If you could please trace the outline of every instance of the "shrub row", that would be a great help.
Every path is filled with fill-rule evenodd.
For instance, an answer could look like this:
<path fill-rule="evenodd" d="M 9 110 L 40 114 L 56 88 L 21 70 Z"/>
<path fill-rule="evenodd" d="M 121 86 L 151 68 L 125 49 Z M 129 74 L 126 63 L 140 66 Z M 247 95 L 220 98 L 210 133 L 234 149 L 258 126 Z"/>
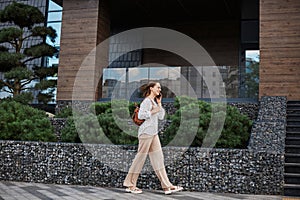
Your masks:
<path fill-rule="evenodd" d="M 209 103 L 192 99 L 188 97 L 176 97 L 174 104 L 177 110 L 173 115 L 166 116 L 170 123 L 160 134 L 162 145 L 165 146 L 170 144 L 178 146 L 201 146 L 205 144 L 212 144 L 216 147 L 229 148 L 245 148 L 249 139 L 252 122 L 248 117 L 240 113 L 236 107 L 227 105 L 223 106 L 219 103 Z M 137 131 L 138 127 L 133 124 L 130 117 L 134 109 L 134 103 L 123 100 L 117 100 L 109 102 L 95 102 L 90 108 L 90 114 L 81 114 L 78 112 L 72 112 L 72 108 L 65 108 L 58 116 L 68 118 L 66 125 L 62 130 L 61 135 L 62 142 L 106 143 L 134 145 L 138 143 L 137 136 Z M 14 101 L 2 101 L 0 104 L 0 139 L 7 140 L 55 141 L 56 137 L 53 133 L 53 129 L 49 120 L 44 112 L 26 105 L 21 104 Z M 221 129 L 216 128 L 221 127 Z"/>
<path fill-rule="evenodd" d="M 204 139 L 208 144 L 213 144 L 213 140 L 217 140 L 215 147 L 230 148 L 245 148 L 249 139 L 252 122 L 246 115 L 241 114 L 237 108 L 232 106 L 227 105 L 224 107 L 218 103 L 209 103 L 202 101 L 194 100 L 188 97 L 176 97 L 174 104 L 177 109 L 176 113 L 167 117 L 171 122 L 170 124 L 160 136 L 161 140 L 163 146 L 171 144 L 175 137 L 181 137 L 175 141 L 174 145 L 179 146 L 202 146 Z M 91 113 L 95 113 L 95 115 L 91 114 L 83 115 L 81 114 L 69 117 L 66 127 L 62 131 L 62 142 L 69 142 L 100 143 L 127 144 L 137 144 L 137 127 L 129 123 L 131 115 L 134 109 L 134 104 L 126 101 L 99 102 L 95 103 L 91 106 Z M 211 117 L 214 110 L 215 121 L 211 121 Z M 224 115 L 224 125 L 220 124 Z M 221 125 L 221 130 L 213 128 Z"/>
<path fill-rule="evenodd" d="M 211 144 L 216 147 L 229 148 L 245 148 L 248 142 L 252 125 L 252 121 L 245 115 L 240 113 L 237 108 L 229 105 L 224 105 L 220 103 L 209 103 L 202 101 L 196 101 L 188 97 L 179 97 L 175 99 L 174 105 L 177 109 L 176 113 L 170 117 L 171 123 L 169 127 L 165 130 L 164 139 L 161 144 L 166 145 L 173 140 L 176 135 L 180 134 L 182 139 L 175 143 L 179 145 L 189 144 L 192 146 L 199 146 L 206 145 L 208 148 L 210 143 Z M 214 140 L 216 140 L 216 144 L 214 145 Z M 193 140 L 189 141 L 192 136 Z M 211 117 L 213 113 L 214 117 Z M 212 118 L 215 121 L 211 121 Z"/>
<path fill-rule="evenodd" d="M 0 139 L 5 140 L 11 140 L 34 141 L 49 141 L 53 142 L 57 140 L 55 135 L 53 132 L 53 128 L 45 112 L 17 102 L 9 100 L 4 100 L 0 102 Z"/>

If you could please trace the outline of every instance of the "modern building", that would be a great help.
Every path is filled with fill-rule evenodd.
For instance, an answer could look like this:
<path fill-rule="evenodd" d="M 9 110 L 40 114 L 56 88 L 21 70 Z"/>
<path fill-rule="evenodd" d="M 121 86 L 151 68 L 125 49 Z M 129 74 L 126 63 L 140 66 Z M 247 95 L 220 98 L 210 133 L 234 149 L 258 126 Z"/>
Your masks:
<path fill-rule="evenodd" d="M 275 163 L 271 176 L 277 166 L 284 174 L 278 174 L 281 180 L 279 184 L 273 183 L 273 187 L 281 188 L 283 176 L 285 176 L 285 191 L 292 189 L 294 194 L 299 195 L 299 145 L 300 117 L 299 113 L 300 91 L 300 0 L 294 0 L 17 0 L 20 2 L 38 7 L 48 17 L 45 26 L 54 26 L 59 36 L 54 45 L 60 50 L 59 56 L 35 61 L 49 65 L 58 65 L 58 80 L 56 104 L 61 108 L 74 102 L 90 102 L 116 98 L 134 99 L 140 97 L 139 87 L 150 81 L 158 81 L 162 84 L 164 98 L 172 98 L 177 95 L 195 96 L 200 99 L 225 98 L 240 101 L 255 101 L 264 96 L 286 96 L 288 101 L 299 100 L 296 104 L 288 102 L 287 111 L 279 101 L 285 102 L 285 98 L 261 98 L 270 101 L 275 110 L 261 109 L 260 116 L 253 127 L 257 143 L 252 143 L 255 151 L 277 153 L 273 158 L 280 157 L 281 164 Z M 258 170 L 256 180 L 263 183 L 258 185 L 253 182 L 243 180 L 243 184 L 258 188 L 269 182 L 259 180 L 265 174 Z M 0 10 L 13 1 L 14 0 L 0 0 Z M 32 40 L 30 45 L 40 41 Z M 9 25 L 1 24 L 0 29 Z M 267 166 L 263 163 L 259 169 Z M 271 157 L 267 163 L 273 162 Z M 182 38 L 187 42 L 182 44 Z M 284 163 L 282 155 L 281 150 L 284 154 Z M 274 99 L 279 100 L 272 104 Z M 174 51 L 170 51 L 171 46 Z"/>
<path fill-rule="evenodd" d="M 179 94 L 193 94 L 200 98 L 209 98 L 214 96 L 214 91 L 209 91 L 209 86 L 219 86 L 226 93 L 217 96 L 238 99 L 256 99 L 262 96 L 287 96 L 288 100 L 300 100 L 300 56 L 299 52 L 300 34 L 299 18 L 300 0 L 206 0 L 202 1 L 192 0 L 168 0 L 164 1 L 152 0 L 125 0 L 121 1 L 113 0 L 45 0 L 41 1 L 31 0 L 21 2 L 39 7 L 48 16 L 45 25 L 50 25 L 55 28 L 60 36 L 55 44 L 60 51 L 59 58 L 45 59 L 50 64 L 59 64 L 57 96 L 56 100 L 59 105 L 63 105 L 73 100 L 97 101 L 103 99 L 110 98 L 117 93 L 120 97 L 129 99 L 138 97 L 137 89 L 143 83 L 153 80 L 158 80 L 163 84 L 165 91 L 165 97 L 172 97 Z M 190 37 L 203 47 L 213 61 L 213 65 L 200 62 L 193 65 L 179 55 L 157 48 L 143 48 L 143 39 L 139 38 L 134 41 L 119 37 L 114 37 L 125 31 L 138 29 L 144 27 L 158 27 L 176 31 Z M 81 97 L 73 97 L 75 82 L 80 81 Z M 251 74 L 253 66 L 248 63 L 259 64 L 259 74 Z M 105 50 L 92 50 L 107 41 Z M 211 71 L 212 67 L 216 67 L 221 75 L 222 82 L 215 72 Z M 250 86 L 259 88 L 259 92 L 248 92 Z M 88 58 L 90 60 L 88 69 L 81 68 Z M 0 3 L 1 8 L 13 1 L 7 0 Z M 131 45 L 140 47 L 128 52 Z M 93 85 L 89 84 L 90 79 L 94 80 Z M 249 81 L 255 84 L 248 85 Z M 83 69 L 84 73 L 78 74 Z"/>
<path fill-rule="evenodd" d="M 138 1 L 126 0 L 122 1 L 110 0 L 91 0 L 87 1 L 73 0 L 54 1 L 62 6 L 63 10 L 58 81 L 57 102 L 63 103 L 72 100 L 73 88 L 77 73 L 87 56 L 95 47 L 108 38 L 124 31 L 144 27 L 160 27 L 178 31 L 194 39 L 206 50 L 221 71 L 227 98 L 256 98 L 255 95 L 249 96 L 246 92 L 245 77 L 249 71 L 246 64 L 253 52 L 259 55 L 259 97 L 267 95 L 272 96 L 286 96 L 290 100 L 300 99 L 300 72 L 299 41 L 300 28 L 299 24 L 300 12 L 300 2 L 296 0 L 285 1 L 279 0 L 221 0 L 199 1 L 194 0 L 184 1 L 180 0 L 176 1 L 172 0 L 163 1 L 151 0 Z M 126 48 L 131 44 L 124 37 L 109 41 L 106 59 L 101 61 L 102 65 L 95 61 L 95 72 L 99 78 L 96 89 L 88 86 L 82 86 L 82 94 L 94 90 L 94 96 L 82 95 L 82 99 L 76 100 L 97 100 L 110 97 L 112 88 L 115 84 L 114 79 L 126 90 L 132 90 L 139 85 L 141 80 L 172 80 L 169 84 L 174 84 L 181 88 L 181 94 L 184 90 L 179 76 L 185 77 L 195 91 L 199 98 L 209 97 L 205 84 L 211 84 L 202 80 L 203 76 L 195 71 L 195 67 L 208 67 L 201 64 L 192 66 L 180 57 L 169 52 L 159 49 L 142 49 L 126 52 Z M 172 79 L 167 71 L 171 70 L 179 72 L 171 74 L 179 77 Z M 83 81 L 91 77 L 78 77 Z M 160 63 L 153 65 L 144 66 L 149 63 Z M 142 40 L 135 41 L 142 44 Z M 210 79 L 214 85 L 214 80 Z M 132 93 L 122 94 L 127 95 Z"/>

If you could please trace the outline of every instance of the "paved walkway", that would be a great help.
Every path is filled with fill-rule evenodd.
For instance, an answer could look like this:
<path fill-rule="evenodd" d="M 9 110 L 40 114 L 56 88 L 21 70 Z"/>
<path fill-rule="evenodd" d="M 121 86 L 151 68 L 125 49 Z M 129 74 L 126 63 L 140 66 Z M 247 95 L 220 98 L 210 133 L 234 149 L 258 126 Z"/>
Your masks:
<path fill-rule="evenodd" d="M 159 199 L 164 200 L 172 200 L 170 199 L 179 200 L 240 200 L 238 199 L 246 200 L 250 199 L 255 200 L 280 200 L 283 198 L 280 196 L 252 195 L 232 194 L 226 193 L 227 194 L 214 193 L 192 192 L 183 191 L 169 195 L 165 195 L 160 191 L 144 190 L 143 194 L 137 194 L 125 193 L 124 189 L 116 188 L 105 188 L 88 186 L 68 185 L 58 185 L 46 184 L 32 183 L 16 182 L 12 182 L 0 181 L 0 200 L 50 200 L 54 199 L 65 200 L 125 200 L 155 200 Z"/>

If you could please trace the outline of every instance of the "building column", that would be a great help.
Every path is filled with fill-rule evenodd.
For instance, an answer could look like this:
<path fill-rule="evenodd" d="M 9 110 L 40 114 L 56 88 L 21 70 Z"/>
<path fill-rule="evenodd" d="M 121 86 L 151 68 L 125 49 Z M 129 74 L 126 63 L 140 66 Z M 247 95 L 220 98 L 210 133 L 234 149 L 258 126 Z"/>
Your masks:
<path fill-rule="evenodd" d="M 260 0 L 260 77 L 259 96 L 286 96 L 288 100 L 300 100 L 300 53 L 299 55 L 300 49 L 300 0 Z"/>
<path fill-rule="evenodd" d="M 97 52 L 93 53 L 97 45 L 109 37 L 110 33 L 110 21 L 108 13 L 108 6 L 106 0 L 88 0 L 84 1 L 80 0 L 64 0 L 63 5 L 62 28 L 61 32 L 60 57 L 58 72 L 57 99 L 57 104 L 59 107 L 69 103 L 73 100 L 84 101 L 94 101 L 98 99 L 99 95 L 95 85 L 101 84 L 100 77 L 103 69 L 108 61 L 102 60 L 100 63 L 97 59 Z M 78 95 L 72 98 L 75 81 L 79 83 L 78 87 L 82 93 L 79 97 Z M 90 82 L 91 78 L 95 80 L 91 85 Z M 92 73 L 94 77 L 90 77 Z"/>

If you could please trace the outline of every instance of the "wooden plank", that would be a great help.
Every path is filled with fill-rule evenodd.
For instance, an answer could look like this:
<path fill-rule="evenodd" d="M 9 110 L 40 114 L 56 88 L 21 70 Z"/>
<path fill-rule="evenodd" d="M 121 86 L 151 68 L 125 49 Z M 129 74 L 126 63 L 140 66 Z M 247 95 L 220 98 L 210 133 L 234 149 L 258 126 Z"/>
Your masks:
<path fill-rule="evenodd" d="M 98 9 L 96 8 L 89 8 L 91 9 L 85 8 L 79 11 L 77 10 L 65 10 L 65 6 L 64 6 L 63 21 L 68 21 L 76 19 L 86 19 L 90 18 L 93 19 L 98 18 L 98 13 L 97 15 Z M 84 15 L 81 13 L 85 13 Z"/>
<path fill-rule="evenodd" d="M 290 100 L 299 100 L 300 98 L 300 89 L 299 84 L 295 84 L 279 83 L 271 83 L 269 84 L 260 84 L 260 96 L 285 96 Z"/>
<path fill-rule="evenodd" d="M 91 9 L 98 8 L 99 6 L 99 0 L 90 0 L 86 1 L 78 0 L 64 0 L 63 2 L 63 6 L 64 10 L 78 10 L 78 12 L 81 12 L 82 9 Z"/>
<path fill-rule="evenodd" d="M 285 80 L 283 81 L 293 84 L 291 83 L 299 84 L 300 87 L 300 72 L 297 77 L 295 74 L 288 74 L 290 75 L 284 74 L 276 74 L 278 75 L 270 74 L 264 74 L 264 75 L 260 77 L 260 82 L 267 83 L 282 83 L 282 80 Z"/>
<path fill-rule="evenodd" d="M 272 49 L 267 47 L 263 47 L 265 48 L 261 49 L 260 57 L 262 61 L 261 62 L 263 63 L 265 59 L 266 60 L 270 60 L 273 58 L 290 59 L 294 59 L 292 58 L 298 59 L 299 57 L 300 47 L 298 48 L 288 48 L 284 47 L 280 48 L 281 47 L 274 48 Z M 268 50 L 265 49 L 269 48 L 268 49 Z M 261 65 L 263 66 L 265 65 Z"/>
<path fill-rule="evenodd" d="M 260 87 L 260 96 L 268 95 L 273 96 L 279 95 L 280 96 L 287 96 L 289 101 L 290 100 L 300 99 L 300 22 L 300 1 L 296 0 L 260 0 Z"/>
<path fill-rule="evenodd" d="M 300 58 L 280 58 L 274 57 L 271 61 L 270 59 L 266 60 L 265 60 L 263 56 L 264 62 L 263 61 L 264 66 L 260 68 L 264 69 L 263 70 L 267 71 L 271 70 L 271 73 L 276 73 L 276 71 L 281 71 L 280 74 L 283 71 L 287 73 L 293 73 L 299 69 L 300 65 Z M 284 70 L 279 70 L 282 69 Z"/>
<path fill-rule="evenodd" d="M 300 41 L 300 35 L 298 36 L 291 36 L 293 37 L 286 36 L 281 38 L 281 40 L 277 40 L 273 41 L 273 39 L 277 38 L 276 36 L 262 37 L 261 38 L 262 42 L 262 46 L 266 46 L 272 48 L 288 48 L 286 49 L 293 48 L 300 48 L 300 43 L 295 43 L 295 41 Z M 279 52 L 282 49 L 278 49 Z M 261 49 L 264 50 L 264 49 L 265 48 Z"/>
<path fill-rule="evenodd" d="M 275 75 L 273 76 L 278 75 L 291 75 L 297 77 L 294 79 L 300 79 L 300 73 L 299 66 L 297 70 L 297 68 L 292 68 L 288 67 L 290 68 L 281 68 L 281 70 L 278 70 L 278 68 L 272 69 L 274 68 L 270 68 L 266 69 L 266 68 L 260 70 L 260 79 L 265 81 L 264 76 Z"/>

